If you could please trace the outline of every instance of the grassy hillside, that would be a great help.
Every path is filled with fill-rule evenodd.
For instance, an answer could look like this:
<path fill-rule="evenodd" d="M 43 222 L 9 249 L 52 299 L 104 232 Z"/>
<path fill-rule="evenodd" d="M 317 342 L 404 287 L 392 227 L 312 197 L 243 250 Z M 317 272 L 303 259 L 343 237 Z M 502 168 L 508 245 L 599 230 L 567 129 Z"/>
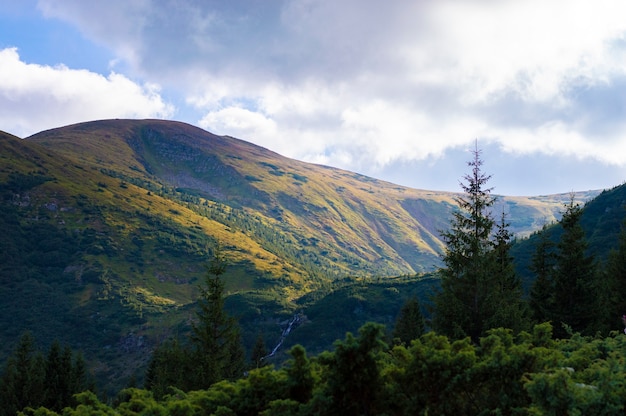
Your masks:
<path fill-rule="evenodd" d="M 229 309 L 241 320 L 247 345 L 251 347 L 260 331 L 270 345 L 281 332 L 281 326 L 297 312 L 308 317 L 290 337 L 313 349 L 326 348 L 332 339 L 342 337 L 344 329 L 356 330 L 362 318 L 388 322 L 409 293 L 423 293 L 426 282 L 412 277 L 438 267 L 442 246 L 438 231 L 446 227 L 454 203 L 455 194 L 406 188 L 342 170 L 296 161 L 235 138 L 214 135 L 183 123 L 153 120 L 109 120 L 79 124 L 47 131 L 22 139 L 0 133 L 0 228 L 5 231 L 0 236 L 0 281 L 1 335 L 6 341 L 0 349 L 1 358 L 7 355 L 22 330 L 31 329 L 41 343 L 48 344 L 55 338 L 83 350 L 102 384 L 118 386 L 140 372 L 156 342 L 168 336 L 188 330 L 198 285 L 201 281 L 211 245 L 219 239 L 231 263 L 225 278 Z M 513 231 L 526 233 L 556 218 L 564 196 L 529 198 L 501 197 L 502 208 L 509 213 Z M 395 276 L 409 276 L 401 285 Z M 361 313 L 338 313 L 344 308 Z"/>

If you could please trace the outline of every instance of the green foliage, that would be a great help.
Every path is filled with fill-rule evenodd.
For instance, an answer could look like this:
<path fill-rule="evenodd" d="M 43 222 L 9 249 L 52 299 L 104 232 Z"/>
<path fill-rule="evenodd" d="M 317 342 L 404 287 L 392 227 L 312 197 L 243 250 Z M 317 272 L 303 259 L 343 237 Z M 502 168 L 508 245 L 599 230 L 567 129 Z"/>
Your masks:
<path fill-rule="evenodd" d="M 404 304 L 397 319 L 396 320 L 392 335 L 395 342 L 396 338 L 401 344 L 408 345 L 413 340 L 421 336 L 425 331 L 425 325 L 424 318 L 421 311 L 419 302 L 417 298 L 413 297 Z"/>
<path fill-rule="evenodd" d="M 34 408 L 43 407 L 53 411 L 61 411 L 64 407 L 74 404 L 73 395 L 88 389 L 93 389 L 93 385 L 87 372 L 81 353 L 75 353 L 68 347 L 61 348 L 60 344 L 56 341 L 51 345 L 46 357 L 36 348 L 33 336 L 27 331 L 20 339 L 19 343 L 13 355 L 8 359 L 0 380 L 0 415 L 15 415 L 18 411 L 28 407 Z"/>
<path fill-rule="evenodd" d="M 320 363 L 327 368 L 323 375 L 326 380 L 326 387 L 322 390 L 323 397 L 330 400 L 327 413 L 347 415 L 380 414 L 382 409 L 378 408 L 383 387 L 381 375 L 381 355 L 387 347 L 383 340 L 384 336 L 384 327 L 378 324 L 368 323 L 359 330 L 359 337 L 355 338 L 351 333 L 347 334 L 345 340 L 336 342 L 333 354 L 324 354 L 320 356 Z"/>
<path fill-rule="evenodd" d="M 412 298 L 418 299 L 425 305 L 429 298 L 439 287 L 439 280 L 431 275 L 423 276 L 408 276 L 392 279 L 362 280 L 347 280 L 339 282 L 325 290 L 319 290 L 300 300 L 298 307 L 307 318 L 305 323 L 292 331 L 285 343 L 286 348 L 296 344 L 304 345 L 309 352 L 317 354 L 331 346 L 335 340 L 340 338 L 347 332 L 357 333 L 360 327 L 369 321 L 386 325 L 391 328 L 396 320 L 403 305 Z M 426 320 L 430 316 L 425 314 Z"/>
<path fill-rule="evenodd" d="M 605 261 L 611 251 L 617 248 L 622 223 L 626 218 L 626 212 L 623 201 L 626 197 L 626 185 L 622 184 L 611 189 L 605 190 L 595 197 L 581 198 L 576 194 L 576 204 L 584 204 L 579 222 L 584 231 L 587 243 L 587 255 L 592 255 L 600 262 Z M 532 267 L 532 261 L 533 253 L 536 253 L 540 240 L 544 239 L 556 246 L 563 231 L 562 225 L 556 221 L 552 222 L 548 221 L 540 232 L 534 233 L 527 238 L 517 240 L 512 248 L 512 252 L 518 273 L 523 277 L 526 287 L 530 288 L 537 274 Z M 570 193 L 560 205 L 560 211 L 563 212 L 563 206 L 569 203 L 572 195 Z M 616 316 L 613 316 L 613 327 L 614 329 Z"/>
<path fill-rule="evenodd" d="M 415 415 L 448 414 L 505 415 L 621 415 L 626 408 L 626 337 L 615 333 L 605 338 L 590 338 L 575 334 L 568 339 L 553 340 L 551 324 L 545 323 L 533 328 L 532 332 L 521 332 L 515 336 L 510 329 L 492 329 L 474 345 L 469 338 L 454 341 L 430 331 L 412 342 L 410 346 L 398 345 L 391 349 L 383 342 L 384 328 L 376 324 L 368 324 L 362 327 L 357 338 L 348 333 L 344 339 L 336 342 L 334 350 L 325 352 L 315 359 L 309 359 L 301 346 L 295 347 L 291 350 L 292 359 L 282 368 L 274 369 L 268 366 L 250 371 L 248 375 L 237 380 L 219 382 L 206 389 L 187 392 L 175 389 L 159 399 L 149 391 L 133 388 L 122 391 L 114 405 L 104 405 L 90 392 L 75 395 L 76 404 L 63 410 L 63 415 L 208 415 L 253 415 L 380 414 Z M 57 415 L 44 407 L 25 411 L 29 415 Z"/>
<path fill-rule="evenodd" d="M 596 302 L 597 296 L 595 283 L 596 269 L 593 256 L 587 255 L 587 244 L 580 220 L 582 213 L 581 207 L 572 201 L 566 206 L 561 222 L 563 233 L 557 247 L 554 275 L 554 304 L 552 316 L 555 323 L 563 323 L 571 326 L 573 330 L 591 333 L 595 332 L 596 314 L 598 310 Z M 563 336 L 564 332 L 557 326 L 555 334 Z"/>
<path fill-rule="evenodd" d="M 110 120 L 70 126 L 41 133 L 24 140 L 0 133 L 0 211 L 0 333 L 3 339 L 17 339 L 22 331 L 30 329 L 45 346 L 54 339 L 84 351 L 87 367 L 95 369 L 101 393 L 111 396 L 132 380 L 140 382 L 150 353 L 158 342 L 173 333 L 189 333 L 189 309 L 198 295 L 196 280 L 201 278 L 209 243 L 219 237 L 234 262 L 224 277 L 226 309 L 240 320 L 244 343 L 250 350 L 260 330 L 270 345 L 282 329 L 276 324 L 303 308 L 310 319 L 291 334 L 284 348 L 300 342 L 315 353 L 327 348 L 347 331 L 355 333 L 364 322 L 372 320 L 390 325 L 406 298 L 403 285 L 376 283 L 390 276 L 431 270 L 439 264 L 440 241 L 437 231 L 448 216 L 454 200 L 447 194 L 418 191 L 329 168 L 286 159 L 240 140 L 216 136 L 188 125 L 166 121 Z M 517 201 L 512 224 L 531 224 L 533 218 L 549 216 L 556 202 L 543 198 Z M 357 276 L 351 289 L 333 285 L 347 276 Z M 0 347 L 1 362 L 11 353 L 8 341 Z M 276 364 L 285 358 L 284 350 L 272 359 Z M 302 296 L 311 293 L 310 301 L 300 302 Z M 315 305 L 312 297 L 319 296 L 321 305 Z M 618 195 L 610 193 L 611 199 L 618 202 Z"/>
<path fill-rule="evenodd" d="M 535 279 L 530 292 L 529 304 L 532 311 L 533 317 L 536 322 L 550 321 L 552 319 L 551 312 L 552 305 L 554 304 L 554 284 L 552 276 L 555 261 L 553 251 L 554 245 L 550 239 L 545 224 L 541 232 L 538 237 L 536 248 L 531 260 L 530 270 L 535 274 Z"/>
<path fill-rule="evenodd" d="M 0 389 L 0 408 L 3 415 L 14 415 L 17 411 L 22 409 L 27 406 L 42 404 L 41 401 L 44 395 L 45 361 L 41 353 L 37 351 L 33 336 L 27 332 L 21 337 L 13 355 L 8 359 L 2 374 Z"/>
<path fill-rule="evenodd" d="M 190 376 L 193 370 L 193 364 L 188 350 L 182 347 L 177 339 L 172 339 L 164 342 L 156 348 L 152 355 L 151 359 L 146 372 L 145 383 L 146 388 L 153 392 L 156 397 L 163 397 L 170 391 L 170 387 L 175 386 L 182 388 L 188 387 Z"/>
<path fill-rule="evenodd" d="M 512 329 L 515 333 L 530 328 L 530 310 L 526 301 L 523 296 L 521 281 L 515 270 L 511 254 L 512 236 L 509 230 L 510 225 L 506 219 L 504 211 L 501 216 L 501 221 L 496 224 L 496 231 L 494 237 L 494 247 L 490 255 L 493 259 L 493 271 L 495 278 L 494 282 L 496 286 L 489 301 L 493 305 L 494 315 L 486 321 L 486 328 L 504 327 Z"/>
<path fill-rule="evenodd" d="M 224 308 L 224 284 L 221 279 L 226 270 L 226 260 L 219 244 L 215 248 L 206 275 L 205 286 L 200 288 L 199 310 L 197 314 L 198 321 L 192 325 L 193 332 L 191 336 L 197 381 L 193 388 L 205 388 L 222 379 L 230 379 L 238 377 L 243 373 L 244 365 L 244 352 L 241 344 L 240 331 L 236 320 L 227 314 Z"/>
<path fill-rule="evenodd" d="M 622 225 L 617 248 L 612 250 L 609 254 L 603 278 L 605 285 L 601 286 L 601 293 L 604 293 L 605 306 L 602 310 L 606 311 L 604 315 L 600 317 L 608 328 L 617 328 L 621 324 L 626 326 L 626 319 L 622 318 L 626 315 L 626 283 L 626 220 Z"/>
<path fill-rule="evenodd" d="M 315 385 L 318 379 L 313 370 L 313 365 L 307 356 L 306 351 L 301 345 L 295 345 L 289 352 L 292 358 L 286 363 L 285 370 L 287 377 L 287 391 L 289 399 L 299 403 L 306 403 L 311 399 Z"/>
<path fill-rule="evenodd" d="M 55 179 L 35 172 L 29 172 L 27 175 L 19 172 L 13 172 L 8 175 L 8 177 L 4 183 L 0 183 L 0 196 L 5 192 L 8 196 L 14 193 L 21 193 L 29 190 L 48 181 Z"/>
<path fill-rule="evenodd" d="M 616 280 L 601 271 L 593 256 L 589 254 L 585 234 L 580 222 L 583 210 L 572 198 L 566 206 L 560 225 L 562 229 L 558 242 L 555 246 L 548 236 L 546 227 L 538 237 L 535 252 L 532 258 L 531 270 L 535 273 L 536 278 L 530 293 L 530 303 L 535 320 L 550 320 L 556 324 L 555 334 L 558 337 L 566 337 L 572 331 L 592 334 L 610 327 L 609 316 L 615 309 L 611 310 L 611 298 L 615 299 L 614 294 Z M 619 315 L 615 313 L 613 324 Z"/>
<path fill-rule="evenodd" d="M 257 368 L 267 363 L 262 362 L 268 353 L 264 339 L 262 333 L 258 333 L 257 340 L 252 350 L 250 360 L 253 368 Z"/>
<path fill-rule="evenodd" d="M 558 367 L 552 367 L 546 371 L 530 374 L 524 378 L 524 384 L 532 403 L 529 407 L 530 414 L 558 415 L 562 414 L 579 415 L 610 415 L 623 413 L 625 408 L 626 378 L 624 374 L 624 355 L 625 337 L 620 335 L 603 338 L 584 338 L 577 334 L 570 339 L 559 341 L 558 348 L 561 354 Z"/>
<path fill-rule="evenodd" d="M 181 346 L 176 339 L 162 345 L 154 352 L 146 376 L 146 386 L 161 398 L 171 386 L 187 391 L 205 388 L 220 380 L 237 378 L 243 374 L 244 366 L 244 352 L 241 343 L 239 328 L 235 319 L 228 315 L 224 308 L 224 284 L 221 279 L 226 270 L 226 261 L 220 245 L 214 247 L 212 258 L 208 266 L 204 286 L 200 288 L 200 298 L 198 302 L 197 321 L 192 324 L 192 333 L 187 345 Z"/>

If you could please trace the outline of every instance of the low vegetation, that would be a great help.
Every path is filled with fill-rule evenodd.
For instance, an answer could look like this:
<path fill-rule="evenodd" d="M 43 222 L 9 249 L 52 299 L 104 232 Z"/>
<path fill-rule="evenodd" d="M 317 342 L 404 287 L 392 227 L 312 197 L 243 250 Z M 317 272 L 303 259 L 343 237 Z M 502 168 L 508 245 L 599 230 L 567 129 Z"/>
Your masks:
<path fill-rule="evenodd" d="M 25 415 L 215 415 L 304 415 L 337 414 L 345 415 L 510 414 L 542 415 L 549 414 L 619 415 L 623 413 L 626 402 L 625 361 L 626 337 L 617 333 L 601 338 L 588 338 L 575 334 L 565 339 L 553 340 L 552 327 L 548 323 L 535 326 L 531 331 L 514 335 L 510 329 L 492 329 L 475 344 L 468 338 L 455 341 L 430 331 L 406 345 L 388 344 L 383 326 L 372 324 L 363 325 L 356 337 L 350 334 L 335 343 L 334 350 L 310 358 L 302 346 L 294 346 L 289 353 L 290 357 L 280 369 L 268 366 L 250 370 L 246 376 L 232 381 L 221 381 L 206 389 L 189 391 L 172 388 L 159 399 L 149 390 L 134 388 L 124 389 L 112 403 L 103 402 L 91 391 L 76 394 L 74 403 L 60 412 L 53 412 L 42 407 L 25 409 Z"/>

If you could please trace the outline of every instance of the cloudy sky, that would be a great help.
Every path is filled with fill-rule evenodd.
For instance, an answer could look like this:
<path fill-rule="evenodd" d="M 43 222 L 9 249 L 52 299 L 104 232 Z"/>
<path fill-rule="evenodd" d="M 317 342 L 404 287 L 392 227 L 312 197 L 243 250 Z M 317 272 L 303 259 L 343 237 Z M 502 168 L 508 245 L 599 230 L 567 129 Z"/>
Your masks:
<path fill-rule="evenodd" d="M 534 195 L 613 187 L 626 181 L 626 4 L 623 0 L 411 0 L 0 0 L 0 129 L 22 137 L 44 130 L 77 122 L 108 118 L 161 118 L 185 121 L 215 133 L 238 137 L 296 159 L 335 166 L 416 188 L 457 191 L 476 139 L 483 150 L 484 166 L 496 194 Z"/>

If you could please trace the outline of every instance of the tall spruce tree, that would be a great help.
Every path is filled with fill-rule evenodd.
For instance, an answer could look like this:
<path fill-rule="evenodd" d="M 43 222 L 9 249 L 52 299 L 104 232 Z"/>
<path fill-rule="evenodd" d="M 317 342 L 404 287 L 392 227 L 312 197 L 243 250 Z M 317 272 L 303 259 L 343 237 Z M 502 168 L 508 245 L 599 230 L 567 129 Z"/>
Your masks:
<path fill-rule="evenodd" d="M 488 329 L 499 326 L 511 326 L 520 315 L 522 307 L 520 284 L 508 262 L 508 234 L 504 223 L 499 237 L 493 235 L 495 222 L 490 212 L 496 200 L 491 194 L 491 188 L 486 187 L 491 176 L 484 173 L 481 168 L 483 164 L 479 150 L 476 145 L 472 160 L 467 163 L 472 172 L 464 176 L 466 182 L 461 184 L 465 195 L 457 198 L 458 210 L 453 212 L 449 231 L 441 231 L 446 247 L 443 259 L 444 267 L 440 270 L 441 282 L 441 291 L 434 297 L 434 312 L 433 326 L 436 331 L 454 338 L 470 337 L 475 343 Z M 511 303 L 507 305 L 502 299 Z M 499 251 L 495 250 L 499 243 Z"/>
<path fill-rule="evenodd" d="M 70 402 L 71 397 L 75 392 L 70 390 L 72 370 L 72 353 L 69 347 L 62 348 L 59 342 L 55 340 L 50 347 L 46 359 L 45 377 L 44 381 L 46 388 L 46 392 L 44 406 L 55 411 L 59 411 Z"/>
<path fill-rule="evenodd" d="M 45 395 L 45 386 L 44 382 L 45 372 L 45 361 L 41 352 L 36 349 L 34 338 L 30 332 L 25 332 L 21 337 L 13 355 L 8 358 L 0 382 L 0 415 L 15 415 L 27 406 L 32 406 L 36 407 L 43 404 L 43 398 Z"/>
<path fill-rule="evenodd" d="M 182 346 L 176 338 L 165 341 L 155 349 L 153 353 L 147 369 L 145 380 L 145 388 L 149 390 L 158 398 L 162 398 L 169 392 L 169 388 L 173 386 L 185 391 L 191 390 L 191 380 L 189 379 L 192 369 L 192 363 L 190 351 Z"/>
<path fill-rule="evenodd" d="M 530 271 L 535 274 L 535 279 L 531 288 L 529 303 L 534 321 L 538 323 L 548 322 L 553 320 L 552 313 L 554 306 L 554 292 L 553 269 L 555 265 L 554 243 L 550 239 L 545 223 L 541 230 L 537 236 L 539 239 L 531 260 Z"/>
<path fill-rule="evenodd" d="M 0 416 L 7 415 L 13 415 L 27 407 L 37 408 L 43 406 L 50 410 L 59 412 L 64 408 L 74 403 L 73 396 L 80 392 L 94 389 L 94 385 L 87 372 L 82 354 L 73 352 L 68 345 L 62 349 L 58 341 L 54 341 L 46 357 L 35 347 L 34 339 L 30 332 L 26 332 L 22 336 L 13 355 L 9 357 L 0 382 Z"/>
<path fill-rule="evenodd" d="M 562 324 L 569 326 L 573 331 L 591 334 L 598 328 L 598 314 L 596 276 L 596 264 L 593 256 L 587 254 L 587 244 L 585 234 L 580 222 L 582 210 L 579 204 L 575 203 L 573 195 L 566 207 L 560 222 L 563 232 L 557 246 L 555 266 L 553 271 L 554 291 L 554 300 L 551 313 L 554 324 L 555 336 L 562 337 L 567 336 L 567 331 L 563 328 Z"/>
<path fill-rule="evenodd" d="M 265 341 L 262 333 L 259 333 L 257 337 L 256 341 L 251 353 L 251 364 L 252 368 L 258 368 L 265 365 L 269 365 L 269 362 L 263 360 L 267 354 L 267 350 Z"/>
<path fill-rule="evenodd" d="M 409 345 L 411 341 L 421 336 L 425 331 L 425 323 L 417 297 L 413 297 L 405 302 L 401 309 L 395 324 L 392 336 L 394 340 L 396 340 L 402 344 Z"/>
<path fill-rule="evenodd" d="M 626 325 L 626 320 L 622 317 L 626 316 L 626 221 L 622 225 L 618 247 L 610 252 L 604 274 L 607 284 L 605 285 L 606 291 L 605 299 L 607 299 L 610 306 L 605 317 L 607 328 L 613 330 Z"/>
<path fill-rule="evenodd" d="M 207 267 L 204 285 L 200 287 L 200 296 L 198 303 L 197 320 L 192 325 L 192 332 L 187 343 L 180 343 L 176 340 L 169 340 L 156 349 L 150 361 L 146 375 L 146 387 L 159 397 L 167 392 L 169 385 L 186 391 L 204 389 L 221 380 L 238 378 L 242 375 L 245 367 L 245 355 L 241 341 L 239 325 L 224 309 L 224 285 L 222 277 L 227 267 L 226 258 L 218 242 L 213 249 L 212 257 Z"/>
<path fill-rule="evenodd" d="M 207 388 L 212 384 L 223 379 L 232 379 L 242 376 L 245 366 L 245 355 L 241 340 L 240 329 L 237 321 L 224 310 L 224 285 L 222 277 L 227 267 L 227 262 L 220 244 L 216 244 L 213 250 L 213 256 L 208 266 L 205 278 L 205 286 L 200 287 L 199 309 L 197 313 L 197 322 L 193 323 L 191 339 L 193 350 L 194 361 L 196 365 L 193 377 L 195 381 L 192 387 L 196 389 Z"/>
<path fill-rule="evenodd" d="M 493 272 L 496 285 L 493 289 L 490 300 L 496 312 L 486 320 L 486 328 L 504 327 L 511 329 L 516 332 L 530 328 L 530 311 L 527 303 L 522 300 L 522 292 L 521 281 L 517 275 L 510 252 L 513 234 L 508 230 L 510 225 L 506 220 L 506 215 L 503 210 L 500 221 L 496 225 L 496 231 L 494 237 L 494 247 L 491 255 L 494 259 Z"/>

